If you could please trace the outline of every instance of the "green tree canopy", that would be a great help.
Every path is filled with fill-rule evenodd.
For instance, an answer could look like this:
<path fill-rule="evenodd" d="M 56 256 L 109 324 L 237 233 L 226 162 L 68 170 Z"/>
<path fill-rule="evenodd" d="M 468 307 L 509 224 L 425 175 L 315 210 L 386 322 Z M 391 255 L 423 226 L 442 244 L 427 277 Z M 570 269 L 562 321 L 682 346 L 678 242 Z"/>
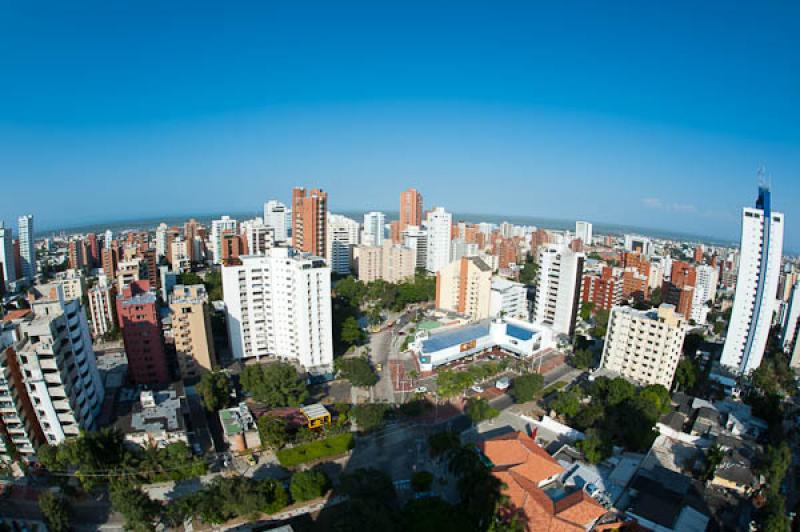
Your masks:
<path fill-rule="evenodd" d="M 585 438 L 577 443 L 577 447 L 584 455 L 587 461 L 592 464 L 596 464 L 611 456 L 612 446 L 605 436 L 598 429 L 590 429 L 586 431 Z"/>
<path fill-rule="evenodd" d="M 323 496 L 327 491 L 329 487 L 329 481 L 326 475 L 322 471 L 299 471 L 294 473 L 291 478 L 290 485 L 290 492 L 294 501 L 299 502 L 315 499 Z"/>
<path fill-rule="evenodd" d="M 41 493 L 38 499 L 39 508 L 47 525 L 48 530 L 52 532 L 67 532 L 69 529 L 69 505 L 63 496 L 54 494 L 50 491 L 46 491 Z"/>
<path fill-rule="evenodd" d="M 499 411 L 491 406 L 485 398 L 471 397 L 466 402 L 465 411 L 472 421 L 476 423 L 499 416 Z"/>
<path fill-rule="evenodd" d="M 530 401 L 537 397 L 543 388 L 544 384 L 544 379 L 542 375 L 538 374 L 526 374 L 514 379 L 513 384 L 511 388 L 510 393 L 516 402 L 521 403 Z"/>
<path fill-rule="evenodd" d="M 342 342 L 349 346 L 355 345 L 359 343 L 363 340 L 364 334 L 359 325 L 357 320 L 353 316 L 349 316 L 344 321 L 342 325 L 340 336 Z"/>
<path fill-rule="evenodd" d="M 160 505 L 140 489 L 129 482 L 121 481 L 116 481 L 111 484 L 110 495 L 112 507 L 124 517 L 126 529 L 138 532 L 147 532 L 155 530 L 154 522 L 160 513 Z"/>
<path fill-rule="evenodd" d="M 356 357 L 340 358 L 336 359 L 335 364 L 340 376 L 350 381 L 354 386 L 365 387 L 372 386 L 378 382 L 378 377 L 370 365 L 365 356 Z"/>
<path fill-rule="evenodd" d="M 258 418 L 257 425 L 262 446 L 278 449 L 282 448 L 287 443 L 289 439 L 287 422 L 282 417 L 266 415 Z"/>
<path fill-rule="evenodd" d="M 577 389 L 573 387 L 568 390 L 562 391 L 552 400 L 550 407 L 559 414 L 568 418 L 570 418 L 576 415 L 580 409 L 581 405 L 581 396 Z"/>
<path fill-rule="evenodd" d="M 696 362 L 691 357 L 682 357 L 676 368 L 673 384 L 675 390 L 685 391 L 693 389 L 698 379 L 699 369 Z"/>
<path fill-rule="evenodd" d="M 231 384 L 227 374 L 221 371 L 207 372 L 202 375 L 201 380 L 195 388 L 202 398 L 205 408 L 210 412 L 216 412 L 222 409 L 227 408 L 233 403 Z"/>
<path fill-rule="evenodd" d="M 355 420 L 360 431 L 365 432 L 369 432 L 376 429 L 382 425 L 389 409 L 387 405 L 376 403 L 362 404 L 353 406 L 350 413 L 351 417 Z"/>
<path fill-rule="evenodd" d="M 291 364 L 283 362 L 274 362 L 266 364 L 255 364 L 246 366 L 240 376 L 242 387 L 257 400 L 271 407 L 300 406 L 308 397 L 308 392 L 304 382 Z"/>
<path fill-rule="evenodd" d="M 585 369 L 593 367 L 594 361 L 594 357 L 590 349 L 577 349 L 570 357 L 570 364 L 574 367 L 580 369 Z"/>

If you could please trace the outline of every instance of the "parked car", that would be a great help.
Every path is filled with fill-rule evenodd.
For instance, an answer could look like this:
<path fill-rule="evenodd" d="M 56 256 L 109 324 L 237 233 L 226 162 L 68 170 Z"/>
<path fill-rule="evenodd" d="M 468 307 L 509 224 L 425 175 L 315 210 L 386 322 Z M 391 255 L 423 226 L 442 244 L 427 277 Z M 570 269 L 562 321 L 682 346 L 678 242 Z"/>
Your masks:
<path fill-rule="evenodd" d="M 481 386 L 476 384 L 471 387 L 472 390 L 477 393 L 483 393 L 484 391 L 484 390 Z"/>
<path fill-rule="evenodd" d="M 376 366 L 376 370 L 378 373 L 382 372 L 383 367 L 381 363 L 378 363 Z"/>
<path fill-rule="evenodd" d="M 508 389 L 510 385 L 510 381 L 508 377 L 503 377 L 499 379 L 498 379 L 495 384 L 496 388 L 500 390 L 504 390 Z"/>
<path fill-rule="evenodd" d="M 426 386 L 420 386 L 414 389 L 414 393 L 416 393 L 423 394 L 428 392 L 428 390 Z"/>

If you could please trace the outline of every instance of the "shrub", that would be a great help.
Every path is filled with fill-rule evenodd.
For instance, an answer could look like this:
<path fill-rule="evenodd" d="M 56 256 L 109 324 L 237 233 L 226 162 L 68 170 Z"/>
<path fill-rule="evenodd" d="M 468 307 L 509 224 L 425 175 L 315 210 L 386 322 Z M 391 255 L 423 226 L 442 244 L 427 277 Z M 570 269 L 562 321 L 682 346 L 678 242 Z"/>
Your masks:
<path fill-rule="evenodd" d="M 353 436 L 349 433 L 345 433 L 329 437 L 323 440 L 315 441 L 293 447 L 280 450 L 275 454 L 282 466 L 290 467 L 316 460 L 345 453 L 351 449 L 353 445 Z"/>

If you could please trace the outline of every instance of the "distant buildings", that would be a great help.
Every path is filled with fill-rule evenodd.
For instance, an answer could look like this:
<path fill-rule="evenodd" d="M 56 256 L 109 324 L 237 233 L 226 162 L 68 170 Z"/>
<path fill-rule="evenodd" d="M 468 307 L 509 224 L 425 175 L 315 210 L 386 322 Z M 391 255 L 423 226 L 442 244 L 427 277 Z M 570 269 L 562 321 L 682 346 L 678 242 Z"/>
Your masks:
<path fill-rule="evenodd" d="M 89 312 L 93 337 L 98 338 L 112 331 L 115 326 L 115 300 L 116 292 L 113 286 L 99 284 L 88 290 Z"/>
<path fill-rule="evenodd" d="M 686 319 L 675 311 L 674 306 L 663 304 L 657 310 L 641 311 L 628 307 L 614 307 L 610 315 L 601 363 L 602 367 L 618 373 L 624 377 L 642 385 L 659 384 L 670 389 L 681 354 L 686 327 Z"/>
<path fill-rule="evenodd" d="M 224 266 L 222 270 L 223 289 L 228 330 L 232 353 L 235 359 L 283 359 L 299 363 L 310 372 L 323 373 L 331 370 L 333 361 L 330 280 L 330 269 L 322 258 L 297 252 L 288 248 L 272 248 L 263 256 L 244 256 L 236 263 Z"/>
<path fill-rule="evenodd" d="M 421 193 L 411 187 L 407 190 L 400 193 L 400 207 L 398 232 L 401 233 L 406 230 L 408 226 L 422 226 L 423 199 Z"/>
<path fill-rule="evenodd" d="M 170 376 L 155 294 L 151 292 L 149 282 L 145 281 L 134 281 L 123 288 L 117 298 L 116 312 L 121 330 L 128 362 L 129 379 L 135 384 L 148 385 L 162 385 L 170 382 Z"/>
<path fill-rule="evenodd" d="M 264 214 L 263 219 L 265 224 L 269 227 L 273 228 L 275 242 L 282 243 L 288 241 L 288 228 L 287 219 L 289 213 L 286 206 L 282 203 L 274 200 L 270 200 L 264 204 Z"/>
<path fill-rule="evenodd" d="M 263 255 L 266 251 L 274 246 L 276 242 L 275 234 L 277 230 L 270 226 L 262 219 L 258 217 L 254 219 L 242 222 L 241 227 L 241 233 L 247 248 L 247 254 L 256 255 Z"/>
<path fill-rule="evenodd" d="M 232 234 L 238 234 L 238 221 L 229 217 L 231 216 L 222 216 L 221 219 L 213 220 L 211 224 L 211 244 L 212 260 L 214 264 L 221 264 L 223 259 L 223 235 L 227 233 Z"/>
<path fill-rule="evenodd" d="M 604 266 L 599 275 L 595 274 L 585 274 L 583 277 L 582 297 L 582 302 L 591 303 L 594 311 L 601 310 L 609 311 L 615 306 L 619 305 L 623 298 L 623 274 L 621 269 Z"/>
<path fill-rule="evenodd" d="M 182 442 L 188 444 L 187 424 L 185 418 L 188 414 L 188 407 L 185 403 L 185 399 L 174 389 L 159 391 L 145 390 L 140 392 L 139 400 L 133 405 L 131 414 L 123 417 L 116 425 L 124 434 L 125 440 L 146 449 L 153 448 L 163 448 L 171 444 Z"/>
<path fill-rule="evenodd" d="M 580 303 L 580 295 L 583 272 L 584 254 L 572 251 L 569 247 L 563 244 L 550 244 L 539 247 L 538 260 L 539 267 L 533 315 L 533 323 L 549 325 L 557 334 L 572 336 Z"/>
<path fill-rule="evenodd" d="M 327 247 L 327 258 L 333 272 L 338 274 L 345 275 L 350 273 L 353 260 L 353 250 L 359 243 L 359 226 L 358 222 L 342 215 L 329 214 L 327 236 L 328 240 Z"/>
<path fill-rule="evenodd" d="M 359 246 L 356 251 L 357 274 L 359 280 L 368 283 L 381 279 L 390 283 L 399 283 L 414 277 L 416 269 L 414 249 L 394 244 L 388 240 L 381 246 Z"/>
<path fill-rule="evenodd" d="M 384 213 L 377 211 L 373 211 L 363 215 L 363 235 L 362 242 L 366 245 L 379 246 L 383 245 L 385 229 L 385 217 Z"/>
<path fill-rule="evenodd" d="M 476 321 L 489 317 L 490 313 L 491 283 L 492 271 L 479 257 L 464 257 L 459 260 L 452 262 L 439 270 L 436 275 L 436 308 L 454 312 L 467 316 Z"/>
<path fill-rule="evenodd" d="M 744 208 L 742 218 L 741 252 L 733 308 L 721 359 L 722 364 L 739 372 L 746 373 L 759 367 L 765 348 L 775 309 L 778 278 L 780 273 L 783 241 L 784 218 L 782 213 L 772 211 L 770 190 L 765 186 L 760 186 L 755 208 Z"/>
<path fill-rule="evenodd" d="M 18 236 L 19 240 L 21 264 L 22 271 L 17 274 L 23 277 L 27 280 L 29 284 L 33 284 L 37 271 L 37 267 L 34 234 L 34 220 L 32 215 L 25 215 L 18 218 Z"/>
<path fill-rule="evenodd" d="M 413 250 L 415 257 L 415 265 L 417 269 L 427 269 L 428 245 L 428 232 L 418 226 L 409 225 L 405 228 L 401 234 L 401 243 L 405 246 Z"/>
<path fill-rule="evenodd" d="M 452 215 L 446 211 L 441 207 L 437 207 L 428 213 L 425 222 L 425 226 L 427 233 L 427 262 L 426 267 L 429 272 L 436 273 L 450 262 L 452 223 Z"/>
<path fill-rule="evenodd" d="M 576 235 L 576 238 L 580 239 L 585 245 L 592 245 L 592 223 L 585 221 L 576 221 L 576 227 L 575 231 Z"/>
<path fill-rule="evenodd" d="M 309 191 L 301 187 L 293 188 L 292 202 L 292 242 L 294 249 L 327 259 L 327 193 L 319 189 L 313 189 Z"/>
<path fill-rule="evenodd" d="M 0 221 L 0 263 L 2 267 L 1 273 L 7 290 L 9 285 L 17 280 L 17 274 L 15 266 L 14 251 L 12 233 L 11 229 L 4 226 L 2 221 Z"/>

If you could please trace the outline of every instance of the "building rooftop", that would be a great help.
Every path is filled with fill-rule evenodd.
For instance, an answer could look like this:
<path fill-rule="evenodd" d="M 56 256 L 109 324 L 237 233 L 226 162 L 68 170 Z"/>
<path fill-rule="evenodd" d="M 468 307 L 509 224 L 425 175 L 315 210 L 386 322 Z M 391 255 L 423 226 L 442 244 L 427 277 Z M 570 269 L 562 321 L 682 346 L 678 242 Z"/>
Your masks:
<path fill-rule="evenodd" d="M 437 351 L 465 343 L 479 338 L 489 334 L 489 324 L 484 322 L 437 333 L 432 333 L 429 338 L 422 341 L 423 352 L 433 352 Z"/>
<path fill-rule="evenodd" d="M 532 331 L 519 326 L 508 323 L 506 326 L 506 334 L 510 336 L 519 340 L 526 341 L 530 340 L 536 333 Z"/>
<path fill-rule="evenodd" d="M 301 407 L 301 411 L 306 418 L 311 419 L 315 419 L 325 417 L 330 415 L 328 411 L 322 404 L 318 403 L 311 404 Z"/>
<path fill-rule="evenodd" d="M 124 432 L 144 432 L 151 433 L 185 431 L 185 426 L 182 409 L 182 400 L 174 389 L 164 391 L 141 391 L 139 397 L 139 401 L 133 405 L 132 414 L 121 419 L 121 424 Z"/>
<path fill-rule="evenodd" d="M 121 303 L 123 306 L 155 304 L 157 299 L 155 295 L 151 293 L 147 292 L 148 293 L 141 293 L 133 296 L 129 298 L 125 298 L 124 296 L 117 296 L 121 298 Z"/>

